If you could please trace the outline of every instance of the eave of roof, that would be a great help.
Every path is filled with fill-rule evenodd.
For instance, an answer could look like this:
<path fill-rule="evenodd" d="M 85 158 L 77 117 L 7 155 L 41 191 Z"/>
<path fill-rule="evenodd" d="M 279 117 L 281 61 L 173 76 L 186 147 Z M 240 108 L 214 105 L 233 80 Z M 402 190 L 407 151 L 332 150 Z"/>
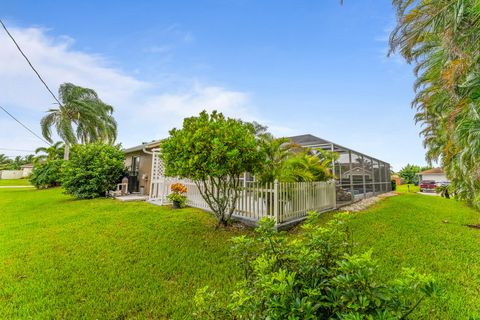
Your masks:
<path fill-rule="evenodd" d="M 156 147 L 158 147 L 160 143 L 163 140 L 155 140 L 153 141 L 132 147 L 123 150 L 123 151 L 125 154 L 135 152 L 141 151 L 144 149 L 150 149 Z"/>

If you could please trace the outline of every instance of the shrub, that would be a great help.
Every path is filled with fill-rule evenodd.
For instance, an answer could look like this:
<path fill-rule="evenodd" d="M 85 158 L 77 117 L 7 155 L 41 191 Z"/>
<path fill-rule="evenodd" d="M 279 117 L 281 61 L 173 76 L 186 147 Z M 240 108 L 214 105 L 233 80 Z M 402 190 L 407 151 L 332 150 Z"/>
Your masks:
<path fill-rule="evenodd" d="M 45 188 L 55 187 L 60 185 L 61 176 L 62 172 L 62 165 L 64 161 L 61 159 L 52 159 L 54 160 L 49 160 L 43 163 L 39 163 L 35 165 L 29 178 L 29 180 L 35 187 L 40 189 Z"/>
<path fill-rule="evenodd" d="M 76 145 L 72 147 L 70 160 L 66 161 L 63 168 L 62 183 L 66 193 L 70 194 L 80 199 L 93 198 L 105 195 L 106 192 L 114 189 L 116 185 L 126 173 L 124 163 L 124 154 L 119 148 L 100 143 L 95 143 L 84 145 Z"/>
<path fill-rule="evenodd" d="M 393 180 L 392 178 L 391 183 L 391 190 L 394 191 L 396 190 L 397 186 L 396 180 Z"/>
<path fill-rule="evenodd" d="M 169 200 L 173 202 L 175 208 L 181 208 L 185 207 L 186 202 L 187 198 L 184 194 L 188 191 L 187 190 L 186 186 L 180 183 L 176 183 L 171 185 L 170 189 L 171 189 L 172 193 L 167 196 Z"/>
<path fill-rule="evenodd" d="M 161 143 L 161 154 L 166 176 L 176 176 L 193 180 L 206 203 L 218 220 L 218 225 L 227 225 L 234 211 L 240 190 L 240 176 L 246 172 L 255 173 L 265 160 L 263 153 L 259 149 L 255 137 L 255 127 L 250 123 L 246 123 L 239 120 L 225 117 L 220 113 L 214 111 L 210 114 L 204 111 L 197 117 L 184 118 L 182 129 L 172 129 L 168 138 Z"/>
<path fill-rule="evenodd" d="M 206 287 L 199 290 L 195 298 L 196 309 L 195 316 L 202 319 L 399 319 L 408 316 L 424 298 L 433 294 L 436 288 L 432 278 L 418 274 L 411 269 L 405 270 L 403 279 L 387 284 L 377 282 L 375 277 L 376 265 L 371 257 L 371 251 L 361 254 L 352 254 L 353 245 L 351 236 L 345 223 L 345 215 L 339 215 L 324 227 L 316 226 L 317 214 L 310 214 L 309 220 L 303 227 L 305 232 L 292 241 L 288 241 L 285 234 L 275 232 L 273 220 L 263 220 L 257 230 L 258 236 L 254 238 L 243 236 L 234 238 L 233 252 L 244 271 L 244 280 L 238 283 L 235 290 L 230 295 L 222 296 Z"/>

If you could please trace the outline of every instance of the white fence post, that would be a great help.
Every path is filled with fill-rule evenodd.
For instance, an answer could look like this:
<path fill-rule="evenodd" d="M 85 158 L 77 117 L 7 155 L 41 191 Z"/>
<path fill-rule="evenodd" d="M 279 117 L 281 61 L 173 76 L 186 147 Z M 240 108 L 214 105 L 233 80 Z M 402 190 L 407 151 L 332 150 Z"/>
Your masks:
<path fill-rule="evenodd" d="M 274 216 L 276 226 L 278 223 L 279 225 L 279 205 L 278 184 L 278 180 L 275 180 L 274 183 L 274 190 L 273 188 L 274 194 Z"/>

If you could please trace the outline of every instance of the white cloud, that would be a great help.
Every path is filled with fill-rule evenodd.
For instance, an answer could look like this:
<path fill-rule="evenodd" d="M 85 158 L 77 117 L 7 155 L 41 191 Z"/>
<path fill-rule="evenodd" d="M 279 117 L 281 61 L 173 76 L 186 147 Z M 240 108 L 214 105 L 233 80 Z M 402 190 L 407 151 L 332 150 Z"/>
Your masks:
<path fill-rule="evenodd" d="M 172 127 L 180 125 L 184 117 L 194 115 L 204 109 L 209 110 L 217 109 L 229 116 L 240 117 L 245 120 L 258 120 L 259 116 L 253 107 L 249 94 L 195 81 L 184 82 L 181 88 L 173 92 L 163 90 L 155 84 L 141 80 L 109 65 L 107 59 L 99 55 L 84 53 L 73 48 L 74 40 L 67 36 L 53 37 L 48 35 L 47 30 L 36 28 L 10 28 L 11 32 L 50 87 L 55 93 L 61 83 L 68 82 L 95 89 L 104 101 L 114 106 L 116 110 L 115 115 L 119 124 L 119 140 L 125 146 L 130 146 L 144 141 L 164 137 Z M 39 122 L 45 111 L 52 106 L 54 101 L 29 67 L 12 42 L 4 33 L 0 33 L 0 42 L 2 46 L 0 53 L 0 91 L 0 105 L 4 106 L 36 132 L 40 132 Z M 3 133 L 6 128 L 11 135 L 1 134 L 0 139 L 0 148 L 34 149 L 42 143 L 6 116 L 0 114 L 0 125 Z M 188 38 L 188 33 L 181 33 L 176 25 L 170 28 Z"/>

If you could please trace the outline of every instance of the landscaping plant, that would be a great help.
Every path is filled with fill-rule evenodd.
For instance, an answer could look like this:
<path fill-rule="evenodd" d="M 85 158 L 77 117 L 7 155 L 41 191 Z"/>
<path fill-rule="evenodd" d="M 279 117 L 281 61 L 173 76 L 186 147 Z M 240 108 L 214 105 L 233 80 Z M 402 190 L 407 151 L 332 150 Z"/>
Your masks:
<path fill-rule="evenodd" d="M 371 257 L 371 251 L 361 254 L 353 254 L 353 241 L 345 221 L 349 214 L 338 215 L 324 227 L 317 225 L 318 214 L 312 212 L 302 228 L 304 232 L 293 240 L 289 239 L 285 233 L 276 233 L 273 220 L 263 219 L 258 229 L 256 237 L 241 236 L 233 239 L 233 252 L 243 269 L 244 279 L 228 294 L 221 294 L 204 287 L 198 291 L 195 300 L 197 310 L 194 315 L 199 319 L 404 319 L 415 310 L 422 301 L 436 292 L 436 286 L 431 277 L 419 274 L 410 269 L 405 269 L 402 278 L 388 283 L 382 283 L 376 280 L 377 266 Z"/>
<path fill-rule="evenodd" d="M 72 147 L 71 158 L 64 163 L 61 183 L 66 193 L 74 196 L 79 199 L 93 198 L 105 195 L 110 190 L 114 190 L 118 182 L 125 176 L 126 172 L 124 164 L 124 155 L 120 148 L 105 144 L 99 143 L 93 143 L 85 145 L 75 145 Z"/>
<path fill-rule="evenodd" d="M 422 124 L 422 134 L 427 152 L 427 160 L 440 162 L 452 184 L 456 197 L 480 207 L 480 87 L 480 2 L 476 0 L 393 0 L 397 13 L 397 24 L 390 37 L 391 50 L 399 53 L 410 63 L 414 65 L 416 80 L 414 85 L 415 95 L 412 104 L 416 111 L 415 120 Z"/>
<path fill-rule="evenodd" d="M 247 172 L 255 174 L 264 161 L 263 153 L 259 150 L 255 135 L 255 127 L 250 123 L 246 123 L 239 120 L 225 117 L 220 113 L 214 111 L 209 115 L 205 110 L 198 116 L 184 119 L 182 129 L 172 129 L 168 138 L 161 143 L 161 156 L 167 176 L 176 176 L 193 180 L 204 199 L 218 220 L 218 225 L 227 225 L 235 208 L 240 189 L 240 176 Z"/>
<path fill-rule="evenodd" d="M 180 183 L 173 183 L 170 188 L 172 192 L 167 196 L 170 201 L 172 201 L 173 207 L 176 208 L 181 208 L 185 207 L 186 202 L 187 198 L 184 194 L 188 191 L 187 190 L 186 186 Z"/>
<path fill-rule="evenodd" d="M 52 159 L 42 163 L 38 163 L 35 165 L 29 178 L 31 184 L 40 189 L 45 188 L 55 187 L 60 185 L 61 178 L 62 172 L 63 159 Z"/>

